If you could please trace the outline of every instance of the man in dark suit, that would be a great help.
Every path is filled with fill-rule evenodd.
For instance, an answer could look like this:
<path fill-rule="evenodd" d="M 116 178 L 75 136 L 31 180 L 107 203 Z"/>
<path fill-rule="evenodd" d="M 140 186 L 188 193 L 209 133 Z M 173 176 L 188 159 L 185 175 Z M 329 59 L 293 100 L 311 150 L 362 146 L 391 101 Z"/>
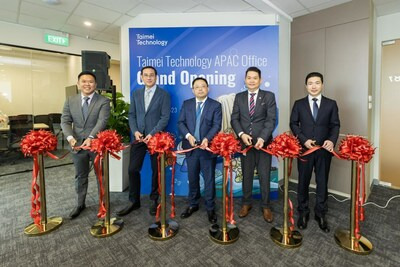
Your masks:
<path fill-rule="evenodd" d="M 130 105 L 129 118 L 130 129 L 134 137 L 134 141 L 131 145 L 129 171 L 129 204 L 121 210 L 117 212 L 117 216 L 123 216 L 128 214 L 132 211 L 140 208 L 140 198 L 141 176 L 140 174 L 147 149 L 147 143 L 153 135 L 165 129 L 168 123 L 170 115 L 170 97 L 168 92 L 156 85 L 157 77 L 157 72 L 155 68 L 151 66 L 146 66 L 141 69 L 141 78 L 144 83 L 144 87 L 136 90 L 132 93 Z M 151 201 L 150 214 L 155 216 L 158 203 L 159 194 L 158 191 L 158 174 L 157 155 L 151 155 L 152 177 L 152 186 L 150 196 Z"/>
<path fill-rule="evenodd" d="M 180 133 L 183 137 L 182 142 L 182 148 L 187 149 L 200 144 L 201 149 L 196 149 L 190 152 L 186 153 L 188 171 L 189 189 L 189 207 L 181 214 L 181 218 L 189 218 L 193 213 L 199 209 L 200 189 L 200 171 L 204 179 L 204 196 L 209 222 L 216 223 L 217 219 L 215 212 L 215 178 L 216 156 L 209 152 L 204 150 L 212 139 L 221 129 L 222 117 L 222 109 L 220 103 L 208 97 L 209 88 L 207 80 L 200 77 L 193 80 L 192 85 L 192 90 L 195 97 L 185 101 L 184 102 L 180 111 L 178 122 L 178 126 Z"/>
<path fill-rule="evenodd" d="M 96 155 L 92 152 L 78 148 L 80 146 L 86 146 L 90 147 L 91 141 L 98 133 L 106 128 L 107 122 L 110 115 L 110 103 L 109 99 L 100 95 L 95 93 L 96 85 L 96 76 L 91 72 L 85 71 L 78 74 L 78 79 L 77 86 L 81 93 L 68 98 L 65 102 L 61 118 L 61 126 L 64 134 L 69 142 L 72 153 L 72 157 L 75 168 L 75 187 L 77 195 L 77 205 L 70 214 L 71 219 L 76 218 L 85 208 L 85 201 L 88 184 L 88 175 L 90 171 L 90 160 L 93 161 Z"/>
<path fill-rule="evenodd" d="M 245 82 L 248 91 L 238 93 L 235 97 L 231 119 L 231 124 L 235 132 L 241 141 L 242 147 L 254 145 L 254 149 L 249 150 L 246 156 L 241 155 L 241 165 L 243 178 L 242 183 L 242 188 L 243 196 L 241 209 L 239 213 L 239 217 L 246 217 L 252 207 L 252 193 L 254 173 L 255 168 L 257 168 L 260 183 L 261 201 L 261 205 L 264 219 L 270 223 L 273 221 L 273 215 L 270 206 L 269 191 L 270 193 L 270 181 L 271 155 L 259 150 L 266 146 L 271 140 L 276 121 L 276 105 L 274 93 L 267 91 L 260 90 L 261 80 L 261 71 L 256 67 L 250 67 L 246 70 Z"/>
<path fill-rule="evenodd" d="M 328 192 L 327 192 L 329 172 L 333 149 L 338 138 L 340 125 L 337 105 L 335 101 L 321 95 L 323 88 L 323 75 L 317 72 L 312 72 L 307 75 L 305 81 L 308 96 L 298 100 L 294 103 L 290 119 L 290 127 L 292 131 L 298 138 L 305 149 L 309 149 L 317 145 L 324 148 L 317 151 L 305 157 L 304 160 L 298 160 L 298 208 L 299 218 L 297 224 L 300 229 L 306 229 L 309 218 L 309 186 L 313 169 L 315 173 L 316 185 L 316 191 L 315 220 L 317 220 L 319 227 L 325 232 L 331 231 L 325 216 L 328 210 L 327 203 Z"/>

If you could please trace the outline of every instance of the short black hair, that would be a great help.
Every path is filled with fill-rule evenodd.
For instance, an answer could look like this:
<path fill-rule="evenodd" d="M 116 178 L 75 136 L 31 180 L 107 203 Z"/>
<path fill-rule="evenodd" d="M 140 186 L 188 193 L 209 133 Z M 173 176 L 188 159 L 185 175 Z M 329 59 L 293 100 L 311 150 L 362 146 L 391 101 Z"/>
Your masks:
<path fill-rule="evenodd" d="M 156 76 L 157 74 L 157 70 L 152 66 L 144 66 L 141 70 L 140 72 L 142 76 L 143 74 L 143 70 L 146 69 L 150 69 L 154 70 Z"/>
<path fill-rule="evenodd" d="M 321 73 L 317 72 L 312 72 L 308 74 L 305 79 L 305 83 L 307 86 L 307 82 L 309 78 L 314 77 L 319 77 L 321 79 L 321 83 L 323 83 L 323 75 Z"/>
<path fill-rule="evenodd" d="M 85 75 L 89 75 L 93 77 L 96 83 L 96 77 L 94 73 L 90 71 L 82 71 L 80 74 L 79 72 L 78 79 L 79 80 L 81 76 Z"/>
<path fill-rule="evenodd" d="M 194 87 L 194 83 L 199 80 L 203 80 L 206 84 L 208 88 L 208 81 L 204 78 L 202 77 L 199 77 L 195 78 L 192 82 L 192 89 Z"/>
<path fill-rule="evenodd" d="M 246 77 L 249 71 L 257 72 L 259 74 L 259 78 L 261 78 L 261 70 L 258 68 L 254 66 L 250 67 L 246 70 L 246 71 L 245 75 Z"/>

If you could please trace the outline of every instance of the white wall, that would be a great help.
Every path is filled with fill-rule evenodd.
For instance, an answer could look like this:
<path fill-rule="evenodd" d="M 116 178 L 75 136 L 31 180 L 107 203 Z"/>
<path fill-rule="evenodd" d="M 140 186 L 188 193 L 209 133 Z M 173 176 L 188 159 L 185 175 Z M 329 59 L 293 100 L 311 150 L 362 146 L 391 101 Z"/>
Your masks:
<path fill-rule="evenodd" d="M 372 139 L 374 146 L 377 147 L 375 155 L 371 162 L 372 168 L 372 179 L 380 181 L 379 172 L 379 149 L 380 145 L 379 141 L 380 117 L 380 98 L 381 90 L 380 86 L 381 80 L 381 42 L 391 40 L 400 39 L 400 27 L 397 26 L 400 25 L 400 13 L 394 13 L 394 14 L 383 16 L 377 17 L 376 22 L 376 37 L 375 44 L 374 69 L 373 73 L 375 74 L 373 78 L 374 82 L 373 87 L 373 106 L 372 125 L 373 123 Z"/>
<path fill-rule="evenodd" d="M 71 35 L 69 37 L 70 45 L 66 47 L 48 44 L 44 43 L 44 34 L 45 30 L 6 22 L 0 22 L 0 43 L 28 47 L 74 54 L 80 55 L 82 50 L 106 51 L 110 55 L 112 59 L 120 60 L 120 49 L 119 45 L 93 40 Z"/>

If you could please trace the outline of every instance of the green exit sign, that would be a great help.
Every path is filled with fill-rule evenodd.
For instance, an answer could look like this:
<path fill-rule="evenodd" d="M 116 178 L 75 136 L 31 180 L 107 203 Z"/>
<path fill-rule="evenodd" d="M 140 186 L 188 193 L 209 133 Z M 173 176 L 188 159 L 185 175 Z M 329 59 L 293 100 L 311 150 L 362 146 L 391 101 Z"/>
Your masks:
<path fill-rule="evenodd" d="M 45 43 L 57 45 L 64 46 L 69 46 L 69 37 L 66 37 L 49 34 L 45 34 L 45 35 L 44 39 Z"/>

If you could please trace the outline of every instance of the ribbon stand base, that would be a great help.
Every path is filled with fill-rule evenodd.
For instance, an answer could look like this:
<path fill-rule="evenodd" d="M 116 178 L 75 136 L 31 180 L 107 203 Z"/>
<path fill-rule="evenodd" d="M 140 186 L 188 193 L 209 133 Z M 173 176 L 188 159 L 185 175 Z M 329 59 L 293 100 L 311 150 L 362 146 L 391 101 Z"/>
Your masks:
<path fill-rule="evenodd" d="M 165 153 L 162 153 L 160 158 L 159 169 L 160 167 L 159 173 L 160 177 L 160 193 L 161 201 L 160 206 L 161 204 L 160 211 L 160 221 L 156 221 L 155 223 L 151 224 L 148 230 L 149 237 L 154 240 L 159 241 L 164 241 L 169 239 L 175 236 L 179 229 L 179 224 L 175 221 L 171 219 L 166 220 L 166 197 L 165 174 L 165 166 L 166 168 L 165 159 Z"/>
<path fill-rule="evenodd" d="M 337 244 L 343 248 L 352 252 L 356 254 L 365 255 L 369 254 L 373 251 L 373 246 L 371 242 L 366 238 L 360 235 L 358 239 L 355 234 L 356 224 L 356 210 L 357 208 L 356 201 L 358 197 L 357 193 L 357 174 L 359 166 L 356 161 L 352 161 L 351 187 L 351 200 L 350 223 L 350 230 L 346 230 L 340 229 L 336 230 L 335 235 L 335 240 Z"/>
<path fill-rule="evenodd" d="M 105 202 L 105 206 L 106 212 L 104 220 L 100 219 L 96 224 L 91 227 L 90 232 L 92 236 L 100 238 L 110 236 L 119 232 L 122 228 L 124 223 L 122 219 L 118 218 L 110 218 L 110 206 L 109 183 L 109 152 L 107 151 L 104 155 L 103 159 L 104 177 L 104 185 L 105 193 L 104 191 Z"/>
<path fill-rule="evenodd" d="M 32 223 L 29 225 L 24 229 L 24 233 L 29 236 L 31 236 L 42 235 L 50 232 L 60 227 L 63 222 L 63 221 L 62 217 L 51 217 L 46 219 L 46 223 L 41 223 L 40 226 L 35 224 L 36 223 Z"/>
<path fill-rule="evenodd" d="M 372 244 L 368 239 L 363 236 L 362 236 L 357 240 L 356 238 L 352 238 L 349 230 L 338 229 L 335 233 L 335 240 L 337 244 L 343 248 L 352 252 L 356 254 L 366 255 L 371 253 L 373 248 Z"/>
<path fill-rule="evenodd" d="M 289 158 L 284 158 L 284 196 L 283 200 L 285 205 L 283 205 L 284 209 L 283 213 L 284 217 L 283 228 L 272 227 L 270 231 L 270 236 L 273 241 L 278 245 L 285 248 L 294 248 L 299 247 L 302 243 L 302 236 L 300 232 L 296 230 L 291 230 L 288 225 L 288 185 L 289 177 L 288 173 L 289 163 Z"/>
<path fill-rule="evenodd" d="M 51 217 L 47 218 L 46 199 L 45 181 L 43 153 L 38 154 L 39 174 L 39 181 L 40 185 L 39 189 L 40 195 L 40 211 L 41 217 L 39 225 L 32 223 L 24 229 L 24 233 L 29 236 L 33 236 L 42 235 L 50 232 L 60 227 L 63 222 L 62 217 Z"/>
<path fill-rule="evenodd" d="M 222 227 L 220 228 L 218 224 L 214 224 L 209 228 L 209 233 L 211 240 L 219 244 L 226 245 L 231 244 L 235 242 L 239 239 L 239 235 L 240 231 L 236 225 L 228 223 L 226 219 L 227 207 L 226 203 L 227 191 L 227 182 L 228 176 L 227 169 L 224 167 L 223 176 L 222 199 Z M 224 160 L 224 165 L 225 167 L 225 158 Z"/>

